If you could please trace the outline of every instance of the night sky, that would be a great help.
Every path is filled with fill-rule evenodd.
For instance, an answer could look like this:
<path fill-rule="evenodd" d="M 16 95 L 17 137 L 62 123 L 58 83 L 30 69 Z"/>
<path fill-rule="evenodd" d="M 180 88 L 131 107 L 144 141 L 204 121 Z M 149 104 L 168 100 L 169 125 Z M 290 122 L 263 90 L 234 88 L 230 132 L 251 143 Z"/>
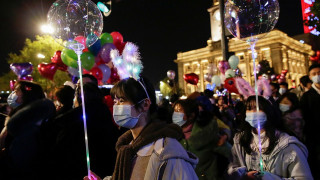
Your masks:
<path fill-rule="evenodd" d="M 206 43 L 210 36 L 210 18 L 207 10 L 212 4 L 212 0 L 118 0 L 112 1 L 112 14 L 108 17 L 104 17 L 104 28 L 103 32 L 119 31 L 124 37 L 124 41 L 128 41 L 136 43 L 140 48 L 144 68 L 143 75 L 147 76 L 156 86 L 160 80 L 166 76 L 166 72 L 170 69 L 177 71 L 177 66 L 173 61 L 176 57 L 177 53 L 205 47 Z M 12 0 L 10 1 L 2 1 L 1 22 L 1 38 L 0 61 L 0 75 L 9 71 L 9 66 L 6 61 L 9 52 L 17 52 L 22 49 L 26 37 L 33 39 L 36 34 L 40 34 L 40 25 L 46 22 L 46 15 L 50 7 L 54 0 Z M 290 36 L 303 33 L 301 7 L 300 0 L 279 0 L 280 6 L 280 17 L 278 22 L 276 28 L 285 32 Z M 96 4 L 98 0 L 93 0 Z"/>

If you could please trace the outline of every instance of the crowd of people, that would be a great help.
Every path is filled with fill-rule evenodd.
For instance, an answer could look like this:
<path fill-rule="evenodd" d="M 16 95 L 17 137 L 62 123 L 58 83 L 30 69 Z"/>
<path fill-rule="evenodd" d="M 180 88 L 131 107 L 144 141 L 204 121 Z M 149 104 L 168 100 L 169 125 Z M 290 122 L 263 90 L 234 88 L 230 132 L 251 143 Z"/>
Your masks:
<path fill-rule="evenodd" d="M 156 102 L 155 90 L 150 82 L 145 78 L 136 79 L 130 78 L 124 79 L 115 84 L 111 90 L 99 89 L 97 80 L 92 75 L 83 75 L 83 91 L 86 112 L 90 165 L 90 175 L 87 170 L 87 159 L 84 134 L 81 94 L 79 83 L 74 85 L 70 83 L 56 89 L 54 99 L 48 99 L 40 85 L 27 81 L 18 81 L 13 92 L 8 97 L 8 107 L 1 109 L 0 158 L 0 179 L 76 179 L 97 180 L 101 179 L 124 180 L 176 179 L 180 180 L 189 179 L 211 180 L 234 179 L 320 179 L 318 165 L 320 161 L 320 144 L 316 133 L 320 122 L 320 64 L 314 64 L 309 67 L 309 74 L 300 79 L 300 84 L 295 88 L 289 88 L 287 83 L 269 83 L 273 94 L 269 97 L 258 96 L 258 105 L 255 96 L 250 96 L 246 99 L 239 94 L 235 100 L 229 95 L 214 96 L 213 92 L 207 89 L 203 92 L 194 92 L 185 99 L 179 99 L 175 94 L 170 100 L 164 99 L 159 103 Z"/>

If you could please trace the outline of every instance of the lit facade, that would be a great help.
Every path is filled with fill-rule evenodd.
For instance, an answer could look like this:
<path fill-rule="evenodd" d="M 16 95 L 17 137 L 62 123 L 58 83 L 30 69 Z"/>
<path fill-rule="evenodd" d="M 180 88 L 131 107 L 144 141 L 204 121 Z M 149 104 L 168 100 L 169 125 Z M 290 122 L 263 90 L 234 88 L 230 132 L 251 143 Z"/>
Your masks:
<path fill-rule="evenodd" d="M 309 57 L 314 53 L 311 46 L 303 43 L 290 37 L 286 34 L 278 30 L 272 30 L 269 34 L 259 40 L 256 44 L 256 48 L 255 48 L 257 55 L 256 64 L 261 60 L 268 60 L 271 67 L 273 67 L 276 74 L 280 74 L 283 69 L 289 70 L 286 77 L 289 87 L 293 85 L 292 80 L 296 80 L 294 81 L 299 84 L 299 78 L 306 74 L 310 64 Z M 185 52 L 177 53 L 177 59 L 173 61 L 178 64 L 178 70 L 179 86 L 184 90 L 187 95 L 195 91 L 204 91 L 206 86 L 209 83 L 204 80 L 204 76 L 207 72 L 207 67 L 209 63 L 213 63 L 216 65 L 222 60 L 221 45 L 220 41 L 216 41 L 208 40 L 206 47 Z M 234 38 L 229 40 L 229 51 L 235 53 L 235 55 L 239 57 L 240 61 L 238 67 L 243 74 L 243 78 L 252 84 L 254 80 L 253 73 L 253 64 L 251 56 L 251 51 L 248 44 L 244 41 L 238 40 Z M 199 82 L 197 86 L 191 85 L 186 83 L 183 78 L 183 74 L 192 73 L 199 75 Z M 264 36 L 264 34 L 260 35 Z"/>

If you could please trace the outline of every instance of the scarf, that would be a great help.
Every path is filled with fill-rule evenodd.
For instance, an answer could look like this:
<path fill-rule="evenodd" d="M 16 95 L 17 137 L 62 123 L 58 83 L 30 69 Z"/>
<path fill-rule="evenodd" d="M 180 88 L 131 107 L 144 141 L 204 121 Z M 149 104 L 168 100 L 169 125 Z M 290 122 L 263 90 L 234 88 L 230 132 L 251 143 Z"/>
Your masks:
<path fill-rule="evenodd" d="M 112 180 L 130 180 L 132 167 L 132 161 L 138 150 L 144 146 L 156 141 L 158 139 L 167 137 L 174 138 L 178 140 L 182 139 L 184 135 L 181 128 L 177 125 L 173 124 L 167 124 L 164 122 L 152 122 L 145 127 L 140 133 L 138 137 L 134 141 L 132 134 L 130 130 L 123 134 L 118 140 L 116 144 L 117 156 L 114 173 L 113 172 Z"/>

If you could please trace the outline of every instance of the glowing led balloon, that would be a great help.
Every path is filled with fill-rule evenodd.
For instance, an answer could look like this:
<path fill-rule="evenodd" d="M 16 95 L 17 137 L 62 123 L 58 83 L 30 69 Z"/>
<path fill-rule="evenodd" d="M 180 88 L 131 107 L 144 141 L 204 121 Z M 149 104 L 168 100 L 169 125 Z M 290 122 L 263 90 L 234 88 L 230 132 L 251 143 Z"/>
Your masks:
<path fill-rule="evenodd" d="M 280 10 L 279 8 L 279 4 L 277 0 L 228 0 L 225 5 L 225 25 L 232 35 L 239 39 L 246 38 L 250 37 L 251 39 L 256 40 L 263 37 L 257 35 L 271 31 L 274 27 L 278 20 Z"/>
<path fill-rule="evenodd" d="M 98 40 L 103 28 L 103 17 L 101 13 L 96 4 L 89 0 L 56 0 L 50 8 L 47 16 L 48 20 L 48 24 L 53 28 L 52 36 L 56 39 L 60 39 L 63 41 L 62 45 L 66 46 L 66 42 L 75 40 L 77 37 L 81 36 L 86 38 L 86 44 L 88 48 Z M 68 47 L 67 48 L 73 49 L 75 48 Z"/>

